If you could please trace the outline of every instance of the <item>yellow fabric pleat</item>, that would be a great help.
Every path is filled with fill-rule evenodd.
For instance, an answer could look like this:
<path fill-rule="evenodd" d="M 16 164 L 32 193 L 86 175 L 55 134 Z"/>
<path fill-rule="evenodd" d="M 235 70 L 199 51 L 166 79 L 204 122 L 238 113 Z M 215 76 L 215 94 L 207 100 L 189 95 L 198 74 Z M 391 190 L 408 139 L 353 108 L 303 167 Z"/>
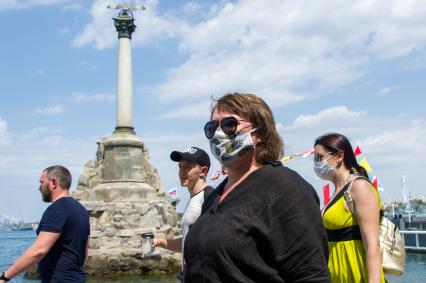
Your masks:
<path fill-rule="evenodd" d="M 328 265 L 333 283 L 361 283 L 368 282 L 368 278 L 366 268 L 366 255 L 362 240 L 348 240 L 350 241 L 330 242 L 328 243 L 329 253 L 329 258 Z M 326 229 L 335 230 L 353 226 L 358 224 L 357 220 L 345 205 L 344 197 L 342 196 L 330 207 L 325 212 L 323 216 L 323 222 Z M 372 187 L 378 197 L 380 208 L 381 206 L 381 201 L 378 193 L 376 189 Z M 384 275 L 382 270 L 381 278 L 381 282 L 385 283 Z"/>

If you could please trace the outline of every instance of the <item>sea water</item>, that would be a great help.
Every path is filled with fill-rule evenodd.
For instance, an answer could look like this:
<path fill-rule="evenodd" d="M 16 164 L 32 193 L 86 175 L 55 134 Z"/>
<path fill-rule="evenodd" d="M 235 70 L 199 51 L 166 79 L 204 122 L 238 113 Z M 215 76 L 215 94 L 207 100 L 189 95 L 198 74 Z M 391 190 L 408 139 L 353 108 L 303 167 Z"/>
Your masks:
<path fill-rule="evenodd" d="M 8 267 L 21 255 L 24 250 L 32 244 L 35 238 L 35 231 L 0 231 L 0 273 Z M 407 253 L 406 263 L 406 267 L 404 275 L 399 277 L 386 277 L 390 283 L 422 283 L 426 282 L 426 254 L 414 253 Z M 148 277 L 142 276 L 108 278 L 88 278 L 87 282 L 90 283 L 170 283 L 176 283 L 175 274 L 160 276 L 152 276 Z M 31 280 L 26 278 L 21 274 L 13 279 L 11 282 L 19 282 L 30 283 L 41 282 L 38 280 Z"/>
<path fill-rule="evenodd" d="M 35 231 L 0 231 L 0 273 L 6 269 L 15 262 L 25 249 L 29 247 L 34 241 L 36 236 Z M 87 278 L 87 283 L 160 283 L 177 283 L 175 274 L 169 274 L 171 275 L 155 276 L 132 276 L 109 278 Z M 40 282 L 40 280 L 33 280 L 26 278 L 22 274 L 9 281 L 12 283 L 18 282 L 27 283 L 33 283 Z"/>

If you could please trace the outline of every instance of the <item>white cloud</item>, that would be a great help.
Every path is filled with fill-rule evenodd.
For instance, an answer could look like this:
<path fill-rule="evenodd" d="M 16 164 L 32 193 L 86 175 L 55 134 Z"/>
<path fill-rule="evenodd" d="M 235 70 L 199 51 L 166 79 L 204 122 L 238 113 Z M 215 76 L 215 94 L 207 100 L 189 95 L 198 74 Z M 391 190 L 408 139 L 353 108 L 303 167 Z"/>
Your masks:
<path fill-rule="evenodd" d="M 399 88 L 395 87 L 387 86 L 389 87 L 385 87 L 379 90 L 376 94 L 376 96 L 385 96 L 389 95 L 389 94 Z"/>
<path fill-rule="evenodd" d="M 65 106 L 63 105 L 53 105 L 55 106 L 50 106 L 43 108 L 38 108 L 33 111 L 37 114 L 60 114 L 64 112 L 65 108 Z"/>
<path fill-rule="evenodd" d="M 179 37 L 181 50 L 189 54 L 188 59 L 179 66 L 169 70 L 166 80 L 157 86 L 154 92 L 162 102 L 170 102 L 202 96 L 219 95 L 229 91 L 239 90 L 256 93 L 278 106 L 300 101 L 314 96 L 325 95 L 358 79 L 364 75 L 364 68 L 373 60 L 386 60 L 403 56 L 426 49 L 426 6 L 420 1 L 332 1 L 324 2 L 320 5 L 312 5 L 312 1 L 269 1 L 267 5 L 261 0 L 252 0 L 213 6 L 208 18 L 176 33 Z"/>
<path fill-rule="evenodd" d="M 29 143 L 39 143 L 43 144 L 46 140 L 41 139 L 44 137 L 56 137 L 62 135 L 62 128 L 54 128 L 40 127 L 36 127 L 25 133 L 19 136 L 19 138 L 22 142 Z"/>
<path fill-rule="evenodd" d="M 201 118 L 207 119 L 210 113 L 210 109 L 211 103 L 210 101 L 205 101 L 195 104 L 190 104 L 182 106 L 178 108 L 165 113 L 165 114 L 160 117 L 160 119 L 167 119 L 184 118 L 188 118 L 192 119 Z"/>
<path fill-rule="evenodd" d="M 71 94 L 72 100 L 72 101 L 77 102 L 85 103 L 86 102 L 111 102 L 115 101 L 116 96 L 113 94 L 103 93 L 99 93 L 93 94 L 91 95 L 77 92 Z"/>
<path fill-rule="evenodd" d="M 187 25 L 184 21 L 176 18 L 170 14 L 158 15 L 156 9 L 159 0 L 151 0 L 143 1 L 137 0 L 132 2 L 132 5 L 144 5 L 147 10 L 139 11 L 134 11 L 136 29 L 133 35 L 132 41 L 134 45 L 152 44 L 164 38 L 174 37 L 183 32 Z M 74 38 L 73 45 L 78 47 L 88 44 L 94 44 L 95 48 L 100 49 L 111 47 L 117 43 L 117 35 L 111 18 L 117 16 L 118 10 L 111 10 L 106 8 L 109 4 L 113 4 L 114 1 L 97 0 L 92 3 L 91 11 L 92 21 L 86 25 L 82 33 L 78 35 Z"/>
<path fill-rule="evenodd" d="M 404 128 L 391 130 L 387 129 L 379 133 L 360 140 L 363 145 L 368 148 L 370 152 L 377 153 L 389 153 L 393 155 L 397 154 L 400 157 L 405 156 L 407 151 L 412 151 L 418 153 L 413 157 L 417 158 L 423 155 L 426 151 L 426 144 L 418 141 L 426 140 L 426 122 L 422 119 L 418 119 L 416 120 L 411 120 Z"/>
<path fill-rule="evenodd" d="M 69 0 L 4 0 L 0 1 L 0 11 L 5 10 L 17 10 L 26 9 L 38 6 L 46 6 L 55 5 L 63 3 L 69 2 Z"/>
<path fill-rule="evenodd" d="M 196 97 L 207 97 L 233 91 L 256 93 L 275 106 L 281 106 L 330 93 L 362 77 L 368 64 L 374 60 L 386 60 L 403 56 L 426 49 L 426 6 L 419 1 L 388 1 L 384 0 L 366 1 L 330 1 L 317 5 L 312 5 L 311 1 L 292 1 L 270 0 L 266 6 L 263 0 L 224 2 L 207 7 L 193 2 L 187 3 L 180 8 L 181 13 L 170 11 L 161 14 L 157 11 L 158 0 L 131 2 L 135 4 L 144 4 L 148 9 L 135 13 L 137 28 L 133 38 L 134 47 L 143 44 L 157 44 L 160 39 L 177 38 L 182 54 L 188 54 L 187 60 L 180 65 L 169 69 L 165 80 L 151 89 L 162 103 L 171 103 L 182 99 L 186 102 Z M 111 18 L 116 12 L 105 8 L 111 1 L 96 0 L 91 9 L 92 20 L 74 40 L 76 46 L 91 44 L 100 50 L 116 45 L 116 35 Z M 187 17 L 191 10 L 203 15 L 193 24 Z"/>
<path fill-rule="evenodd" d="M 3 120 L 0 116 L 0 146 L 7 145 L 11 144 L 10 143 L 10 138 L 9 134 L 7 130 L 7 121 Z"/>
<path fill-rule="evenodd" d="M 202 7 L 200 3 L 194 2 L 186 2 L 182 8 L 182 11 L 188 14 L 190 14 L 202 12 Z"/>
<path fill-rule="evenodd" d="M 79 11 L 83 9 L 85 7 L 82 4 L 78 3 L 73 3 L 69 4 L 63 7 L 63 10 L 66 11 Z"/>
<path fill-rule="evenodd" d="M 11 142 L 12 146 L 6 147 L 0 146 L 0 179 L 2 180 L 4 188 L 3 193 L 8 196 L 7 201 L 2 202 L 3 213 L 8 208 L 8 215 L 18 215 L 22 218 L 33 221 L 40 216 L 46 207 L 39 202 L 40 196 L 38 189 L 38 179 L 43 169 L 49 166 L 59 164 L 66 166 L 70 169 L 74 180 L 72 185 L 73 189 L 76 187 L 78 178 L 85 162 L 89 159 L 95 157 L 96 145 L 94 140 L 82 140 L 72 137 L 73 133 L 64 133 L 61 128 L 54 128 L 38 127 L 23 133 L 13 133 Z"/>
<path fill-rule="evenodd" d="M 332 107 L 321 111 L 316 114 L 302 115 L 296 118 L 293 123 L 290 127 L 284 127 L 284 129 L 305 128 L 309 128 L 314 127 L 321 124 L 326 125 L 335 121 L 345 121 L 345 122 L 358 120 L 361 117 L 367 113 L 363 111 L 355 112 L 357 111 L 351 111 L 345 106 L 335 106 L 337 107 Z"/>

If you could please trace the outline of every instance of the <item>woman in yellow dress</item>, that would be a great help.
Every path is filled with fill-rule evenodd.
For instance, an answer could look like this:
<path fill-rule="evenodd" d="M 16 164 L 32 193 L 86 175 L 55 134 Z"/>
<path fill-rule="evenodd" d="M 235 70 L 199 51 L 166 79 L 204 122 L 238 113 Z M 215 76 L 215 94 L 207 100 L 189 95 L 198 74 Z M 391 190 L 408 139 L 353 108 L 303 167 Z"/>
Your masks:
<path fill-rule="evenodd" d="M 335 133 L 330 133 L 319 137 L 315 141 L 314 170 L 319 177 L 332 182 L 335 189 L 328 204 L 323 208 L 323 222 L 328 234 L 329 259 L 328 265 L 333 283 L 373 283 L 386 282 L 384 276 L 381 265 L 381 257 L 379 239 L 379 228 L 381 201 L 377 191 L 368 180 L 368 175 L 364 168 L 357 163 L 351 144 L 345 136 Z M 354 203 L 353 214 L 345 202 L 344 194 L 352 181 L 350 192 Z"/>

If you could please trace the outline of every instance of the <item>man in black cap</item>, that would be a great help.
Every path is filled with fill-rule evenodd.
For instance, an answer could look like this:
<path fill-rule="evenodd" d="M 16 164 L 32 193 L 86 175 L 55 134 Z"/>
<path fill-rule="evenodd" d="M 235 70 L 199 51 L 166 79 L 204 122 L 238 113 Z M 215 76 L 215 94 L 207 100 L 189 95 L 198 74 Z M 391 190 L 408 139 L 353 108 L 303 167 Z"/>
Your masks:
<path fill-rule="evenodd" d="M 183 152 L 173 151 L 170 156 L 171 160 L 178 162 L 179 170 L 179 178 L 182 187 L 186 187 L 190 195 L 190 199 L 187 205 L 182 218 L 182 236 L 174 239 L 154 238 L 152 247 L 161 247 L 176 252 L 183 252 L 184 241 L 191 225 L 197 220 L 201 213 L 202 205 L 204 201 L 213 190 L 213 188 L 207 185 L 206 181 L 208 172 L 210 167 L 210 159 L 207 153 L 202 149 L 195 147 L 191 147 Z"/>

